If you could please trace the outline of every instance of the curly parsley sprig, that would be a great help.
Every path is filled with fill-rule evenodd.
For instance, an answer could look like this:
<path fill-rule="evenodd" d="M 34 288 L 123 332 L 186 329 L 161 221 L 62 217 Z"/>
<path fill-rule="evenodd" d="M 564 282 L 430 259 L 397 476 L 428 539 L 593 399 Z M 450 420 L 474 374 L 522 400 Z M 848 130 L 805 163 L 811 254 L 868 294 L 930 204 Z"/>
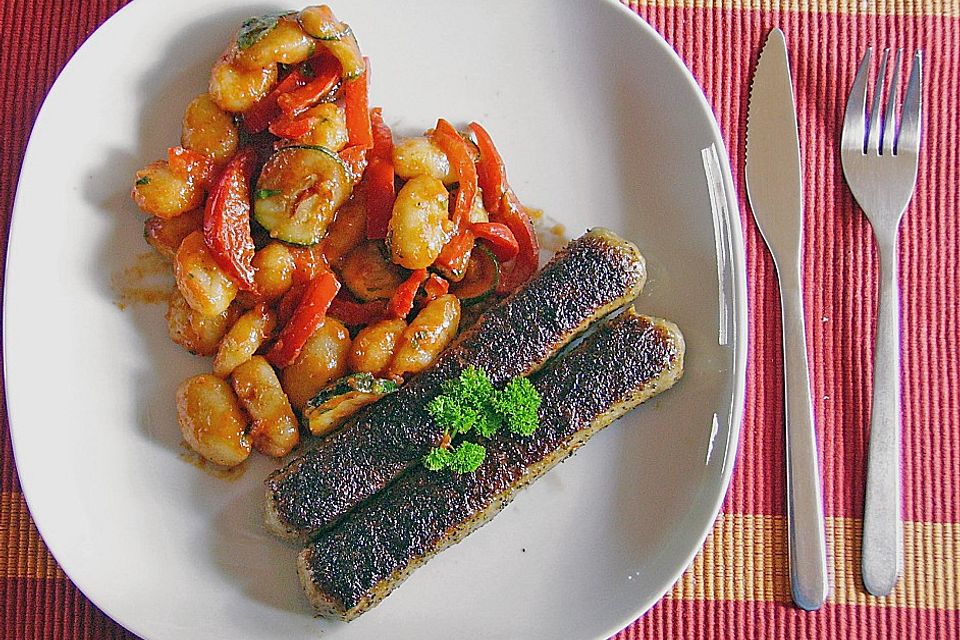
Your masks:
<path fill-rule="evenodd" d="M 424 458 L 424 466 L 433 472 L 448 468 L 459 474 L 474 472 L 484 460 L 486 451 L 483 446 L 464 439 L 457 447 L 452 446 L 453 439 L 474 431 L 480 438 L 491 438 L 504 424 L 511 432 L 524 436 L 530 436 L 539 426 L 538 413 L 541 399 L 535 387 L 526 378 L 515 377 L 501 390 L 495 389 L 485 371 L 471 366 L 464 370 L 458 378 L 442 383 L 442 393 L 428 403 L 426 409 L 444 430 L 443 445 L 431 449 Z"/>

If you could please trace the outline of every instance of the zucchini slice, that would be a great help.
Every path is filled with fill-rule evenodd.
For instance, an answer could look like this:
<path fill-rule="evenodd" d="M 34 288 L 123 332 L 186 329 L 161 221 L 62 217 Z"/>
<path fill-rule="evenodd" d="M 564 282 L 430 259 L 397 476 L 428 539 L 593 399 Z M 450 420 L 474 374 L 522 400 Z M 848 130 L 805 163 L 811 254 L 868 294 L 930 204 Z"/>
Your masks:
<path fill-rule="evenodd" d="M 271 237 L 292 244 L 307 246 L 315 244 L 322 239 L 336 212 L 351 195 L 353 184 L 349 171 L 337 154 L 324 147 L 304 145 L 282 147 L 265 164 L 258 179 L 253 209 L 256 221 L 268 231 Z"/>
<path fill-rule="evenodd" d="M 343 81 L 350 81 L 360 76 L 365 71 L 365 64 L 358 43 L 352 30 L 348 26 L 340 38 L 320 41 L 340 62 L 342 70 Z"/>
<path fill-rule="evenodd" d="M 500 265 L 498 260 L 488 248 L 478 242 L 474 247 L 463 278 L 458 282 L 452 284 L 450 292 L 456 295 L 464 306 L 476 304 L 486 299 L 495 292 L 500 280 Z"/>
<path fill-rule="evenodd" d="M 390 298 L 405 279 L 400 267 L 391 262 L 384 254 L 382 242 L 369 240 L 362 243 L 343 256 L 339 265 L 341 281 L 356 297 L 365 302 Z"/>
<path fill-rule="evenodd" d="M 349 417 L 363 407 L 375 402 L 384 396 L 395 391 L 400 387 L 394 381 L 374 377 L 371 373 L 355 373 L 339 379 L 322 390 L 312 399 L 307 402 L 303 412 L 303 416 L 311 433 L 318 436 L 326 434 L 337 428 Z"/>

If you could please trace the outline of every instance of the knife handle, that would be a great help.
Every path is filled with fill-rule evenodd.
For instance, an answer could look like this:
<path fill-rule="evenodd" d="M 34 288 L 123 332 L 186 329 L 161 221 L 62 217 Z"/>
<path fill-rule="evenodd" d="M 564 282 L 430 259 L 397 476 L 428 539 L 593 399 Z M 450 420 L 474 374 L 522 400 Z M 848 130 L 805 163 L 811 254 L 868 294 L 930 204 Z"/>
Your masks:
<path fill-rule="evenodd" d="M 828 592 L 823 508 L 817 446 L 810 386 L 799 260 L 794 268 L 785 269 L 780 273 L 781 301 L 783 316 L 783 345 L 785 412 L 785 438 L 789 558 L 793 601 L 804 610 L 817 610 L 824 602 Z"/>

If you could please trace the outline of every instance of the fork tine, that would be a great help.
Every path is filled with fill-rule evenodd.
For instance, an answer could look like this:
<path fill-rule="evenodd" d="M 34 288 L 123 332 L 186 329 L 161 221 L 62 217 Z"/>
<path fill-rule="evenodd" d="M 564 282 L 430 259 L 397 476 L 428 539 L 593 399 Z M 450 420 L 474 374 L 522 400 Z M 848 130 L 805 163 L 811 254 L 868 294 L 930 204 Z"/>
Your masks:
<path fill-rule="evenodd" d="M 864 153 L 866 141 L 865 119 L 866 115 L 866 86 L 868 73 L 872 55 L 872 48 L 868 47 L 860 64 L 849 95 L 845 112 L 842 133 L 842 146 L 859 150 Z"/>
<path fill-rule="evenodd" d="M 881 120 L 882 116 L 881 111 L 882 98 L 887 67 L 889 48 L 884 50 L 880 63 L 877 68 L 877 76 L 876 83 L 874 87 L 873 98 L 868 133 L 868 142 L 864 153 L 874 152 L 879 154 L 880 148 Z"/>
<path fill-rule="evenodd" d="M 896 111 L 899 80 L 899 71 L 901 66 L 902 56 L 902 49 L 897 49 L 887 103 L 884 112 L 884 126 L 883 135 L 881 141 L 881 154 L 886 155 L 894 155 L 894 150 L 896 124 L 897 116 Z"/>
<path fill-rule="evenodd" d="M 919 150 L 921 131 L 922 105 L 922 51 L 917 51 L 914 57 L 910 76 L 908 81 L 902 113 L 899 135 L 896 142 L 896 153 L 904 151 L 916 154 Z"/>

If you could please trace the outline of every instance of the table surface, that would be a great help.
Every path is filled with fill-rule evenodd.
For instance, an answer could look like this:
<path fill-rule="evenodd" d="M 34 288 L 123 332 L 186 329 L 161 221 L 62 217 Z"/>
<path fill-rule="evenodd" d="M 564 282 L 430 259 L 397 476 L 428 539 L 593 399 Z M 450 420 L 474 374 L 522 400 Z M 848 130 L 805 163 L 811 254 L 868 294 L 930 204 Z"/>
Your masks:
<path fill-rule="evenodd" d="M 673 45 L 701 83 L 715 110 L 729 150 L 745 228 L 750 312 L 750 361 L 745 415 L 737 468 L 721 513 L 701 553 L 667 596 L 617 638 L 960 638 L 960 258 L 960 0 L 653 0 L 628 3 Z M 847 92 L 861 54 L 869 45 L 924 49 L 926 119 L 917 190 L 902 226 L 900 250 L 902 322 L 904 573 L 893 596 L 881 599 L 866 595 L 859 577 L 860 536 L 870 398 L 877 259 L 870 228 L 844 184 L 836 149 Z M 785 30 L 792 59 L 806 180 L 805 297 L 816 419 L 820 430 L 828 543 L 833 588 L 828 603 L 817 613 L 805 613 L 791 606 L 786 558 L 779 303 L 772 263 L 752 221 L 743 187 L 744 131 L 749 81 L 765 32 L 774 25 Z M 26 141 L 42 101 L 64 63 L 90 33 L 124 3 L 120 0 L 3 0 L 0 4 L 0 140 L 0 251 L 5 252 L 9 215 Z M 100 612 L 72 585 L 45 548 L 31 520 L 18 485 L 4 413 L 0 436 L 0 638 L 126 638 L 132 636 Z"/>

